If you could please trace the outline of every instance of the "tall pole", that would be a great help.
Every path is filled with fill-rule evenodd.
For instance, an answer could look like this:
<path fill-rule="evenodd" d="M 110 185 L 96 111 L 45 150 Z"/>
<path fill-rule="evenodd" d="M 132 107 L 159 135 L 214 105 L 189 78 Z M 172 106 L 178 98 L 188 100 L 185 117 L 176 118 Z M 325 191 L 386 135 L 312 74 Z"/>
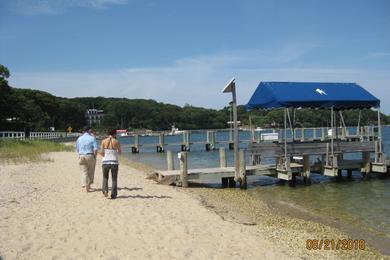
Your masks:
<path fill-rule="evenodd" d="M 237 112 L 236 94 L 236 90 L 235 83 L 233 83 L 232 88 L 232 96 L 233 100 L 232 102 L 233 112 L 234 132 L 234 152 L 235 172 L 235 181 L 239 181 L 239 173 L 240 169 L 239 156 L 239 135 L 238 131 Z"/>
<path fill-rule="evenodd" d="M 333 138 L 335 133 L 333 132 L 335 132 L 334 125 L 335 125 L 334 112 L 333 105 L 331 108 L 331 150 L 332 160 L 333 160 L 334 150 L 334 142 Z M 332 162 L 332 167 L 333 165 L 333 161 Z"/>
<path fill-rule="evenodd" d="M 232 80 L 226 85 L 222 91 L 224 93 L 232 93 L 232 103 L 231 101 L 233 112 L 233 120 L 234 132 L 233 136 L 234 140 L 234 153 L 235 173 L 235 181 L 241 181 L 239 175 L 240 177 L 240 173 L 239 152 L 239 135 L 238 130 L 237 111 L 236 90 L 235 80 L 233 77 Z"/>
<path fill-rule="evenodd" d="M 230 119 L 229 126 L 230 124 L 229 137 L 229 141 L 232 141 L 233 139 L 233 127 L 232 120 L 233 122 L 232 113 L 232 107 L 230 107 L 229 111 Z"/>
<path fill-rule="evenodd" d="M 381 121 L 381 117 L 380 106 L 378 109 L 378 134 L 379 148 L 379 152 L 382 152 L 382 136 Z"/>
<path fill-rule="evenodd" d="M 287 170 L 287 108 L 285 108 L 284 111 L 284 148 L 285 170 Z"/>

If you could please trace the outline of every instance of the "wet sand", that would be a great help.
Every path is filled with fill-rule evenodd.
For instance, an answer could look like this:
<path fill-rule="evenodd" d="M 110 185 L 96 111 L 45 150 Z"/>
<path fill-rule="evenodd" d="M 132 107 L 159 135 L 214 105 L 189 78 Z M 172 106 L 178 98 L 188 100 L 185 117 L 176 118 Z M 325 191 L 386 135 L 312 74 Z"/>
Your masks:
<path fill-rule="evenodd" d="M 276 246 L 280 248 L 287 248 L 290 256 L 307 259 L 390 259 L 390 256 L 384 255 L 377 250 L 366 243 L 366 250 L 307 250 L 306 245 L 307 239 L 332 239 L 336 240 L 341 239 L 357 239 L 338 229 L 322 223 L 322 218 L 318 218 L 313 214 L 302 209 L 297 209 L 280 202 L 272 205 L 265 201 L 251 196 L 244 191 L 236 189 L 191 188 L 187 191 L 202 201 L 203 205 L 213 211 L 226 221 L 243 225 L 248 225 L 257 230 Z"/>

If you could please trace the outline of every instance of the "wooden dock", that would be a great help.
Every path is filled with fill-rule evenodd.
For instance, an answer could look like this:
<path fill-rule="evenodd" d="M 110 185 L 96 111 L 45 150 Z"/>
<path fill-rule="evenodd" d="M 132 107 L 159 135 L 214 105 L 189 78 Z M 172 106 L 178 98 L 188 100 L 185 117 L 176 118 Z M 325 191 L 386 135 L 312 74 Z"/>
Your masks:
<path fill-rule="evenodd" d="M 272 176 L 284 181 L 295 182 L 296 176 L 302 176 L 305 184 L 311 184 L 311 172 L 315 172 L 332 177 L 342 177 L 342 171 L 347 171 L 348 177 L 352 176 L 352 171 L 360 171 L 366 177 L 372 172 L 387 174 L 389 163 L 383 150 L 383 141 L 378 127 L 372 126 L 363 126 L 359 127 L 343 127 L 330 129 L 326 127 L 318 128 L 297 128 L 290 131 L 286 129 L 268 129 L 260 131 L 250 131 L 248 139 L 239 141 L 247 144 L 247 149 L 240 150 L 238 162 L 236 167 L 227 167 L 226 154 L 225 149 L 233 149 L 233 140 L 217 140 L 217 131 L 212 130 L 198 131 L 184 131 L 179 138 L 167 141 L 166 134 L 162 132 L 154 135 L 154 142 L 143 143 L 138 135 L 133 136 L 133 143 L 122 147 L 131 149 L 131 153 L 139 153 L 141 147 L 155 147 L 157 152 L 167 152 L 167 170 L 159 170 L 155 172 L 159 182 L 169 184 L 173 183 L 184 187 L 188 186 L 188 181 L 197 181 L 203 176 L 211 175 L 215 178 L 221 178 L 223 186 L 235 186 L 235 181 L 239 182 L 242 188 L 246 188 L 246 176 L 260 175 Z M 188 169 L 187 158 L 187 153 L 194 144 L 198 146 L 204 145 L 205 151 L 220 149 L 220 167 L 197 169 Z M 174 154 L 169 147 L 181 146 L 179 157 L 180 169 L 174 169 Z M 344 155 L 349 153 L 360 154 L 362 155 L 354 160 L 346 160 Z M 204 136 L 197 137 L 200 141 L 190 140 L 191 133 L 196 133 Z M 245 162 L 245 153 L 249 155 L 249 161 Z M 266 164 L 273 161 L 273 164 Z M 300 156 L 300 160 L 295 159 Z"/>
<path fill-rule="evenodd" d="M 208 168 L 188 169 L 187 176 L 187 181 L 195 181 L 201 179 L 202 176 L 211 175 L 216 179 L 221 179 L 223 186 L 227 187 L 227 186 L 231 187 L 235 186 L 235 181 L 233 185 L 223 185 L 225 180 L 232 183 L 235 176 L 235 167 L 216 167 L 214 168 Z M 266 164 L 262 165 L 256 165 L 246 166 L 245 176 L 268 176 L 283 179 L 282 176 L 278 176 L 277 168 L 275 164 Z M 166 184 L 175 184 L 180 186 L 181 182 L 181 169 L 177 170 L 157 170 L 155 173 L 159 183 Z M 344 160 L 339 162 L 339 166 L 338 169 L 347 171 L 349 178 L 352 173 L 352 170 L 361 171 L 362 167 L 362 160 Z M 293 177 L 299 176 L 304 177 L 303 164 L 295 163 L 291 163 L 290 165 L 292 173 L 294 174 L 289 180 L 291 181 Z M 319 164 L 315 164 L 310 166 L 310 171 L 313 172 L 322 174 L 324 165 Z M 387 160 L 386 164 L 388 169 L 390 168 L 390 160 Z"/>
<path fill-rule="evenodd" d="M 207 175 L 211 175 L 215 178 L 221 178 L 222 182 L 224 182 L 224 179 L 234 179 L 235 171 L 235 167 L 217 167 L 215 168 L 209 168 L 189 169 L 187 173 L 187 178 L 189 181 L 194 180 L 199 180 L 202 176 Z M 277 177 L 276 166 L 269 164 L 267 165 L 254 165 L 246 167 L 246 176 L 272 176 Z M 180 182 L 181 174 L 181 170 L 157 170 L 156 173 L 159 182 L 167 184 L 176 184 Z M 290 165 L 294 172 L 299 172 L 302 170 L 303 164 L 293 163 Z M 232 180 L 229 181 L 232 182 Z"/>
<path fill-rule="evenodd" d="M 187 175 L 188 173 L 188 180 L 194 180 L 199 179 L 203 175 L 213 175 L 214 177 L 225 178 L 234 177 L 235 169 L 234 167 L 217 167 L 215 168 L 209 168 L 189 169 Z M 246 175 L 248 176 L 259 175 L 257 176 L 266 175 L 276 175 L 276 169 L 275 165 L 268 164 L 270 165 L 255 165 L 246 167 Z M 160 181 L 167 177 L 180 177 L 180 170 L 157 170 L 156 173 Z M 290 167 L 297 171 L 301 169 L 304 165 L 296 163 L 292 163 Z"/>
<path fill-rule="evenodd" d="M 352 171 L 358 171 L 362 172 L 363 176 L 367 176 L 372 172 L 387 174 L 390 161 L 386 160 L 386 156 L 382 150 L 383 145 L 378 137 L 373 135 L 362 138 L 355 136 L 347 136 L 329 141 L 314 140 L 310 141 L 294 140 L 289 140 L 289 142 L 282 142 L 276 141 L 255 143 L 251 142 L 246 150 L 250 158 L 249 165 L 245 162 L 245 151 L 241 149 L 239 152 L 239 169 L 234 167 L 227 167 L 226 155 L 224 147 L 220 147 L 220 167 L 213 168 L 193 169 L 188 169 L 187 158 L 187 152 L 179 152 L 180 170 L 173 170 L 173 152 L 168 150 L 167 155 L 168 170 L 160 170 L 156 171 L 157 178 L 160 183 L 180 185 L 184 187 L 188 186 L 188 181 L 195 181 L 201 179 L 201 176 L 211 175 L 216 179 L 220 178 L 222 182 L 222 187 L 235 187 L 236 181 L 240 182 L 240 187 L 246 188 L 246 176 L 263 175 L 276 177 L 276 178 L 294 183 L 297 176 L 303 177 L 304 183 L 311 184 L 311 173 L 316 172 L 328 176 L 341 178 L 343 171 L 347 171 L 348 178 L 352 176 Z M 345 159 L 344 155 L 349 153 L 361 154 L 361 158 L 350 160 Z M 273 164 L 263 164 L 269 160 L 276 162 Z M 372 153 L 374 156 L 373 160 L 371 157 Z M 317 157 L 317 161 L 312 161 Z"/>

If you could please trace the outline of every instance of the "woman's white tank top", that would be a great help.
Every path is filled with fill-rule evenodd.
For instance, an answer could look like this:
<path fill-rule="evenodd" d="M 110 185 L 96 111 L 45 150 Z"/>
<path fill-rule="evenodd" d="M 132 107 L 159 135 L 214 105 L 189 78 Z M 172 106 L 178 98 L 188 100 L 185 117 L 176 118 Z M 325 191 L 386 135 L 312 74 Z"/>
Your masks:
<path fill-rule="evenodd" d="M 118 153 L 116 149 L 104 148 L 104 156 L 102 160 L 102 163 L 105 164 L 119 164 L 119 157 Z M 109 147 L 110 147 L 111 141 L 111 137 L 108 146 Z"/>

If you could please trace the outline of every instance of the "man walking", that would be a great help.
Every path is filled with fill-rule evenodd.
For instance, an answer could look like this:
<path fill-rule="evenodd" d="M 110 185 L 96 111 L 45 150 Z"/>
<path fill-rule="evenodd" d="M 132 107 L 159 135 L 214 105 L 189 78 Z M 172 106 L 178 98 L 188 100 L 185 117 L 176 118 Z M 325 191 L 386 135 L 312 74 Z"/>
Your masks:
<path fill-rule="evenodd" d="M 83 188 L 85 188 L 86 192 L 90 192 L 91 185 L 94 180 L 94 176 L 96 161 L 97 149 L 98 151 L 96 139 L 92 134 L 91 127 L 87 126 L 83 128 L 83 135 L 78 138 L 76 142 L 76 149 L 79 155 L 79 163 L 81 171 L 81 184 Z"/>

